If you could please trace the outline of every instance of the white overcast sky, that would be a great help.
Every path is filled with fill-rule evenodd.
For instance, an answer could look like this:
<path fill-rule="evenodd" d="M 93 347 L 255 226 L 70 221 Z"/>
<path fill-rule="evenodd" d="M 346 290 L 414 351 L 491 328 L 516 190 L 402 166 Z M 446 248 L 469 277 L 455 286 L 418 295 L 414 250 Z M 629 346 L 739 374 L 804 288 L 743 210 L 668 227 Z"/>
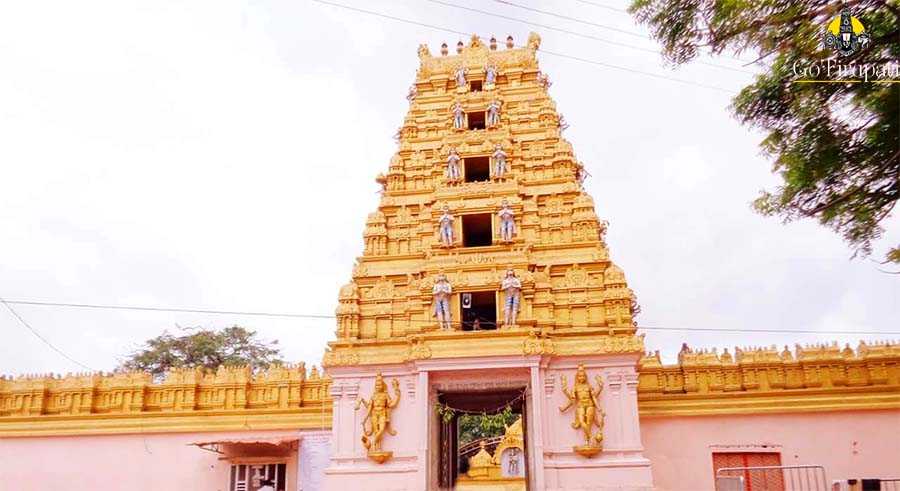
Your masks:
<path fill-rule="evenodd" d="M 460 37 L 304 0 L 5 2 L 0 7 L 0 290 L 4 299 L 327 314 L 334 312 L 338 287 L 348 280 L 354 257 L 361 253 L 364 219 L 378 205 L 376 174 L 385 170 L 397 144 L 391 138 L 407 111 L 406 90 L 415 77 L 418 43 L 427 42 L 436 55 L 442 40 L 454 45 Z M 639 323 L 648 326 L 733 329 L 807 329 L 821 331 L 899 331 L 900 278 L 880 272 L 871 260 L 850 260 L 851 252 L 837 235 L 811 222 L 789 224 L 756 215 L 749 206 L 760 190 L 778 183 L 758 146 L 761 134 L 739 124 L 729 113 L 730 94 L 543 54 L 540 65 L 553 81 L 551 93 L 571 127 L 565 134 L 593 176 L 586 182 L 600 216 L 610 219 L 609 246 L 644 308 Z M 110 370 L 142 341 L 178 326 L 243 325 L 281 343 L 286 360 L 318 363 L 334 321 L 50 308 L 19 305 L 17 312 L 56 346 L 93 369 Z M 539 31 L 548 50 L 737 91 L 751 75 L 696 64 L 671 70 L 659 56 L 430 3 L 334 0 L 451 29 L 525 41 L 530 29 Z M 69 372 L 80 368 L 55 353 L 2 309 L 0 313 L 0 373 Z M 683 341 L 699 347 L 884 339 L 890 335 L 768 334 L 647 331 L 648 347 L 673 356 Z M 648 40 L 486 1 L 452 0 L 457 3 L 645 48 L 657 47 Z M 552 2 L 519 0 L 522 4 L 626 30 L 644 33 L 626 14 L 571 0 Z M 875 255 L 900 242 L 896 216 Z M 740 62 L 726 58 L 707 61 L 740 68 Z M 622 0 L 595 0 L 623 8 Z"/>

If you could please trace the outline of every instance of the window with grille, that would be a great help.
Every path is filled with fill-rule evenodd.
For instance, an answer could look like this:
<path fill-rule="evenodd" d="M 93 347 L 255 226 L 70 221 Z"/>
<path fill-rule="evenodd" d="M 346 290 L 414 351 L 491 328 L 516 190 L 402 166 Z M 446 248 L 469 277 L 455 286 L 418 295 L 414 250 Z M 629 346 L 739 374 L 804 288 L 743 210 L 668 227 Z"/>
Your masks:
<path fill-rule="evenodd" d="M 748 468 L 781 466 L 781 460 L 780 453 L 770 452 L 714 452 L 712 455 L 714 476 L 743 476 L 746 491 L 785 491 L 783 470 L 779 469 L 745 469 Z M 741 470 L 727 471 L 722 474 L 718 474 L 718 470 L 727 468 L 742 468 Z"/>
<path fill-rule="evenodd" d="M 261 487 L 261 483 L 266 480 L 272 480 L 275 491 L 285 491 L 286 487 L 286 463 L 274 463 L 272 464 L 235 464 L 231 466 L 230 481 L 230 491 L 256 491 Z"/>

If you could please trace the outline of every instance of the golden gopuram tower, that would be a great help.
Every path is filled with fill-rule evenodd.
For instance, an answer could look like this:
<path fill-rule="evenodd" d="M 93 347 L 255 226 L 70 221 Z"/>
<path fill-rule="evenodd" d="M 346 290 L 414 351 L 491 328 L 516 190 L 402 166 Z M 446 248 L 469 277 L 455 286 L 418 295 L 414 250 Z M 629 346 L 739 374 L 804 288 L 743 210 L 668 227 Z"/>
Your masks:
<path fill-rule="evenodd" d="M 535 54 L 540 39 L 533 33 L 526 47 L 502 50 L 475 37 L 454 56 L 432 56 L 424 45 L 418 50 L 421 64 L 409 96 L 411 106 L 398 133 L 399 144 L 386 172 L 376 178 L 384 188 L 378 209 L 368 216 L 364 233 L 365 249 L 353 268 L 352 280 L 340 289 L 336 337 L 324 359 L 326 366 L 401 362 L 422 357 L 456 357 L 543 352 L 565 355 L 594 352 L 598 349 L 641 351 L 632 317 L 633 293 L 627 286 L 622 270 L 611 261 L 605 238 L 606 222 L 597 217 L 592 199 L 579 183 L 583 168 L 562 132 L 564 123 L 547 91 L 549 81 L 540 71 Z M 500 285 L 509 268 L 521 282 L 521 299 L 515 326 L 504 325 L 504 296 Z M 450 305 L 451 329 L 442 329 L 433 304 L 433 285 L 443 273 L 451 286 Z M 507 202 L 514 225 L 511 237 L 502 237 L 500 211 Z M 452 217 L 450 242 L 441 241 L 441 219 L 446 210 Z M 473 329 L 474 317 L 466 314 L 473 309 L 480 310 L 478 332 Z M 457 106 L 462 108 L 462 125 L 454 125 L 454 110 Z M 499 106 L 497 122 L 488 113 L 490 104 Z M 458 165 L 459 178 L 451 177 L 448 166 Z M 452 151 L 458 153 L 458 164 L 447 163 Z M 487 70 L 495 70 L 493 83 L 486 81 Z M 505 163 L 498 163 L 497 150 L 504 152 Z"/>
<path fill-rule="evenodd" d="M 448 432 L 434 416 L 434 406 L 445 400 L 499 400 L 502 393 L 526 393 L 518 409 L 525 414 L 528 463 L 522 476 L 534 489 L 563 488 L 577 484 L 566 476 L 590 481 L 615 465 L 623 485 L 650 485 L 649 463 L 642 456 L 637 426 L 636 367 L 644 348 L 633 321 L 634 296 L 621 269 L 612 262 L 605 239 L 607 222 L 597 217 L 592 198 L 583 190 L 584 167 L 562 135 L 565 124 L 548 92 L 550 82 L 538 65 L 539 35 L 531 33 L 525 47 L 515 47 L 511 38 L 502 46 L 473 37 L 450 55 L 446 45 L 434 56 L 425 45 L 419 47 L 420 66 L 408 96 L 410 106 L 397 135 L 398 147 L 385 172 L 376 177 L 383 190 L 379 207 L 367 217 L 363 253 L 354 266 L 351 281 L 339 290 L 336 340 L 331 342 L 322 362 L 333 379 L 334 415 L 330 482 L 334 490 L 351 483 L 364 468 L 374 476 L 394 475 L 390 489 L 397 489 L 397 474 L 404 473 L 407 489 L 441 488 L 455 484 L 457 457 L 441 454 L 448 446 L 437 433 Z M 603 440 L 603 425 L 619 425 L 614 437 Z M 563 414 L 557 407 L 569 397 L 572 409 Z M 614 409 L 598 407 L 611 397 Z M 606 458 L 604 448 L 622 450 Z M 604 383 L 615 391 L 603 396 Z"/>

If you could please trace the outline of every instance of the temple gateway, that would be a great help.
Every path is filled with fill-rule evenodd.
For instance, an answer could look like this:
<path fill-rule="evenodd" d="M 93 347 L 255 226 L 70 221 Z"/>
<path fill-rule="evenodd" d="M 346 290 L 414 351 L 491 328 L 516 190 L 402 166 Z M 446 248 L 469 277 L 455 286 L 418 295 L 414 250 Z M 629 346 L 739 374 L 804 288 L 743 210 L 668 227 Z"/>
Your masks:
<path fill-rule="evenodd" d="M 363 251 L 338 294 L 335 340 L 329 343 L 321 367 L 277 366 L 255 374 L 247 367 L 173 371 L 160 381 L 145 373 L 86 374 L 0 378 L 0 488 L 12 490 L 219 490 L 223 491 L 290 490 L 549 490 L 888 489 L 889 479 L 900 479 L 900 345 L 890 343 L 740 348 L 704 351 L 682 347 L 676 365 L 662 365 L 659 353 L 648 353 L 633 318 L 635 299 L 605 242 L 607 222 L 596 215 L 592 198 L 583 190 L 584 168 L 561 133 L 565 127 L 537 61 L 540 38 L 532 33 L 523 48 L 476 38 L 433 55 L 424 44 L 395 154 L 377 181 L 384 188 L 378 208 L 367 217 Z M 807 487 L 796 487 L 794 477 L 805 476 Z"/>

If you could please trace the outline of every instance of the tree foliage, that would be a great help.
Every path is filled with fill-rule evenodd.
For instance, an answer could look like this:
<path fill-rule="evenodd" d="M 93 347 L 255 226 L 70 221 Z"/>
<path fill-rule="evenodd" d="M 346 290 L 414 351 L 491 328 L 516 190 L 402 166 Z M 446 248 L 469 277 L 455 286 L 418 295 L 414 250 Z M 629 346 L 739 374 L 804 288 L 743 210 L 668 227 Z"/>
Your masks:
<path fill-rule="evenodd" d="M 266 368 L 273 364 L 282 363 L 276 341 L 266 342 L 256 339 L 256 331 L 251 331 L 239 326 L 232 326 L 220 331 L 199 328 L 185 329 L 184 335 L 176 336 L 165 332 L 161 335 L 146 341 L 143 347 L 133 353 L 120 364 L 119 369 L 147 371 L 158 377 L 171 368 L 196 368 L 215 369 L 221 366 L 249 365 L 254 369 Z"/>
<path fill-rule="evenodd" d="M 503 435 L 507 427 L 516 421 L 521 416 L 515 412 L 508 406 L 498 412 L 493 414 L 461 414 L 458 419 L 459 443 L 462 445 L 476 440 Z"/>
<path fill-rule="evenodd" d="M 882 222 L 889 216 L 900 195 L 900 83 L 796 83 L 795 67 L 817 63 L 824 67 L 828 63 L 882 66 L 900 60 L 900 6 L 897 1 L 853 0 L 842 3 L 832 0 L 634 0 L 629 10 L 639 22 L 648 25 L 654 37 L 662 44 L 664 56 L 675 65 L 688 62 L 707 49 L 714 53 L 752 54 L 766 69 L 736 96 L 731 109 L 742 123 L 761 128 L 768 133 L 760 147 L 774 160 L 774 169 L 784 181 L 776 189 L 763 192 L 753 205 L 761 214 L 781 216 L 786 222 L 808 216 L 837 231 L 861 255 L 872 253 L 872 242 L 883 234 Z M 862 21 L 871 40 L 867 47 L 849 56 L 838 56 L 823 44 L 827 24 L 845 8 Z M 886 261 L 900 263 L 900 247 L 887 253 Z M 817 76 L 800 78 L 826 78 L 823 72 Z"/>

